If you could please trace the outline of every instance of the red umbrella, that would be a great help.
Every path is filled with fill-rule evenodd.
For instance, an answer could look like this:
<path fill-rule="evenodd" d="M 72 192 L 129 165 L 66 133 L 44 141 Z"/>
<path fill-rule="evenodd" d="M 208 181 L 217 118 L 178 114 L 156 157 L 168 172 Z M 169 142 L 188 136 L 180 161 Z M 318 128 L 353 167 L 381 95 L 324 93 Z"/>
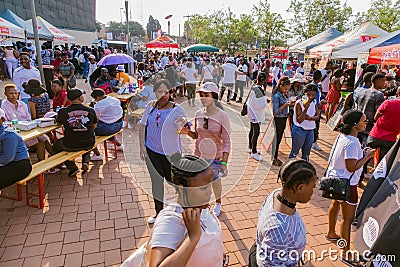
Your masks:
<path fill-rule="evenodd" d="M 146 48 L 179 48 L 179 44 L 176 42 L 171 38 L 165 35 L 163 35 L 147 43 L 146 44 Z"/>

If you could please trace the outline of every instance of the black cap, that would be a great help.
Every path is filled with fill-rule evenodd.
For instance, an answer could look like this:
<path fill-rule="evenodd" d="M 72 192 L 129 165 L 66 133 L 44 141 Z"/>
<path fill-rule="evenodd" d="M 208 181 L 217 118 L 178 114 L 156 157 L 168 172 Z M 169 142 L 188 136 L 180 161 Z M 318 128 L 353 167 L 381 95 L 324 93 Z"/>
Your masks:
<path fill-rule="evenodd" d="M 75 100 L 81 96 L 81 95 L 85 94 L 85 91 L 83 91 L 79 89 L 72 89 L 68 90 L 67 94 L 67 98 L 71 101 Z"/>
<path fill-rule="evenodd" d="M 265 72 L 260 72 L 258 75 L 257 80 L 261 81 L 265 81 L 267 78 L 267 76 Z"/>

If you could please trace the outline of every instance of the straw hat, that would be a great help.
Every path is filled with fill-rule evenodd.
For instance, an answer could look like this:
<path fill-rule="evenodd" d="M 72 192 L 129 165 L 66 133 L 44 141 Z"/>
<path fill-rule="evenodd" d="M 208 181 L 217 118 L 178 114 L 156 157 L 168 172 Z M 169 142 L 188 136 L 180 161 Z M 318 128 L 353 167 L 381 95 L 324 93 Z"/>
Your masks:
<path fill-rule="evenodd" d="M 297 82 L 303 83 L 307 81 L 306 80 L 305 77 L 301 74 L 300 73 L 296 73 L 293 78 L 290 78 L 290 82 L 292 83 Z"/>

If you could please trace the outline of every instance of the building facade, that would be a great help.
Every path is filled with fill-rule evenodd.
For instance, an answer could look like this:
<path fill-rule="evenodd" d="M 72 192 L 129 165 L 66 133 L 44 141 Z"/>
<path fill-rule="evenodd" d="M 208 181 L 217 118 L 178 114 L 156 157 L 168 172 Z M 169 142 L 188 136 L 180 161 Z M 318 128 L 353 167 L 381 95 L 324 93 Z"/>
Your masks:
<path fill-rule="evenodd" d="M 36 15 L 42 17 L 56 27 L 74 30 L 81 30 L 95 32 L 95 16 L 96 0 L 35 0 Z M 31 13 L 30 4 L 31 0 L 0 0 L 0 12 L 6 9 L 10 10 L 25 20 L 31 19 Z"/>

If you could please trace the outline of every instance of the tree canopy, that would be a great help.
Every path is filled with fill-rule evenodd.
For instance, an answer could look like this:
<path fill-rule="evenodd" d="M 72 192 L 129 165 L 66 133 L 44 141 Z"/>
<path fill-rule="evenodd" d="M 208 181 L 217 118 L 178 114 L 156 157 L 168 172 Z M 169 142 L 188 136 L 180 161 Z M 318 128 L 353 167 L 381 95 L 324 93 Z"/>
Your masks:
<path fill-rule="evenodd" d="M 389 32 L 395 31 L 400 29 L 400 0 L 396 1 L 388 0 L 373 0 L 369 9 L 365 12 L 358 12 L 356 18 L 355 23 L 356 25 L 364 21 L 370 21 L 374 23 L 381 28 Z"/>
<path fill-rule="evenodd" d="M 341 6 L 340 0 L 333 0 L 329 1 L 321 0 L 291 0 L 290 6 L 287 10 L 288 12 L 293 14 L 293 16 L 290 20 L 290 28 L 293 35 L 298 41 L 302 41 L 324 31 L 330 27 L 333 27 L 342 32 L 346 32 L 352 28 L 352 24 L 350 18 L 352 14 L 352 8 L 348 6 L 346 2 Z"/>
<path fill-rule="evenodd" d="M 124 23 L 113 21 L 109 21 L 106 26 L 107 33 L 108 32 L 112 32 L 113 37 L 115 38 L 119 35 L 121 39 L 125 39 L 121 37 L 126 35 L 126 23 Z M 143 37 L 145 36 L 145 32 L 142 26 L 137 22 L 133 21 L 129 21 L 129 32 L 131 37 L 135 36 L 139 37 Z"/>

